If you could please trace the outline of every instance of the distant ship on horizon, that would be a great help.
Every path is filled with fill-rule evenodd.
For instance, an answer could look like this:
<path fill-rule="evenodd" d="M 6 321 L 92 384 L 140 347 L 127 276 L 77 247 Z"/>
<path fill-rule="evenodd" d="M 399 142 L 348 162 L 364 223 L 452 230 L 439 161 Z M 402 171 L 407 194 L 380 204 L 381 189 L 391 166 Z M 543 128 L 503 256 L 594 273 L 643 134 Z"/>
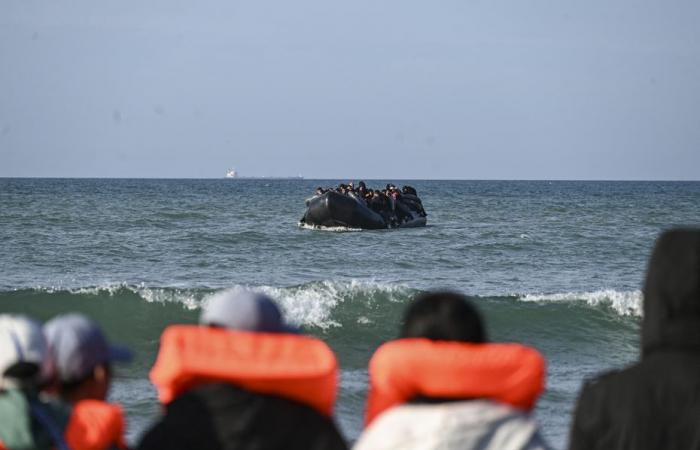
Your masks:
<path fill-rule="evenodd" d="M 239 174 L 233 167 L 226 171 L 225 178 L 228 179 L 256 179 L 279 180 L 302 180 L 305 178 L 301 175 L 284 177 L 266 176 L 259 177 L 241 176 Z"/>

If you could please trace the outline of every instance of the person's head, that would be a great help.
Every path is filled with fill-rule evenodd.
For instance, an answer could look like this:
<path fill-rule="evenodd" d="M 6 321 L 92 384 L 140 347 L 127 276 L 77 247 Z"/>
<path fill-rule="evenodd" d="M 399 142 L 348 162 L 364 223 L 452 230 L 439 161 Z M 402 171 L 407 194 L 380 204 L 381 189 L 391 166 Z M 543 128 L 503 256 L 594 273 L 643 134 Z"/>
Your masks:
<path fill-rule="evenodd" d="M 404 194 L 408 194 L 417 195 L 417 193 L 416 189 L 411 186 L 405 185 L 407 186 L 403 186 L 402 191 Z"/>
<path fill-rule="evenodd" d="M 689 347 L 700 348 L 700 229 L 676 229 L 662 233 L 657 241 L 649 262 L 644 289 L 644 297 L 642 331 L 642 350 L 645 355 L 657 349 L 672 347 Z"/>
<path fill-rule="evenodd" d="M 111 380 L 111 367 L 113 362 L 129 362 L 132 357 L 131 351 L 125 347 L 110 344 L 97 324 L 82 314 L 76 313 L 72 313 L 57 316 L 44 325 L 44 331 L 54 358 L 59 394 L 65 399 L 71 402 L 87 399 L 105 400 Z"/>
<path fill-rule="evenodd" d="M 52 361 L 47 343 L 40 324 L 24 316 L 7 314 L 1 314 L 0 319 L 0 390 L 8 388 L 37 389 L 50 378 L 52 370 Z"/>
<path fill-rule="evenodd" d="M 264 294 L 244 289 L 234 289 L 223 290 L 210 298 L 203 308 L 200 318 L 200 324 L 242 331 L 277 333 L 298 333 L 298 329 L 286 323 L 279 309 L 272 299 Z"/>
<path fill-rule="evenodd" d="M 487 341 L 486 331 L 480 316 L 476 309 L 464 295 L 447 291 L 422 293 L 410 304 L 405 313 L 403 325 L 400 334 L 400 338 L 425 338 L 434 340 L 481 343 Z"/>
<path fill-rule="evenodd" d="M 364 181 L 360 181 L 359 183 L 359 187 L 365 189 L 366 189 L 366 185 Z"/>

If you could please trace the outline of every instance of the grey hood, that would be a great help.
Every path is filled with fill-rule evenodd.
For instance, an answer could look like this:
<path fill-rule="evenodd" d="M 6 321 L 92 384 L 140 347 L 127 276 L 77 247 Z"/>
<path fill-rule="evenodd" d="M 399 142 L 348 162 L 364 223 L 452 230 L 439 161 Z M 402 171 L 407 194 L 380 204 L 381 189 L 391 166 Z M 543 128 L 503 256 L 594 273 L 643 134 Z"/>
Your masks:
<path fill-rule="evenodd" d="M 649 263 L 644 289 L 644 315 L 642 325 L 642 357 L 647 356 L 657 350 L 688 350 L 700 352 L 700 229 L 678 229 L 665 232 L 658 239 Z"/>

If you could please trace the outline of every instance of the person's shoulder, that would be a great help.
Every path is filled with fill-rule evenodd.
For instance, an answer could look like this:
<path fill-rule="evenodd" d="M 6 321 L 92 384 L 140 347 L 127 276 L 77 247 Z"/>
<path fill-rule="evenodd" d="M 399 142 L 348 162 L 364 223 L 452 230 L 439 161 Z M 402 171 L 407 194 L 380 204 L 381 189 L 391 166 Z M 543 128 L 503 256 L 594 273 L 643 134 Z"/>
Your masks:
<path fill-rule="evenodd" d="M 524 448 L 548 448 L 539 434 L 537 423 L 528 414 L 505 405 L 487 400 L 470 400 L 463 401 L 423 404 L 406 404 L 395 407 L 379 415 L 365 431 L 355 446 L 355 450 L 384 449 L 435 449 L 449 447 L 453 444 L 469 448 L 480 446 L 484 448 L 522 448 L 522 446 L 510 447 L 512 442 L 527 443 Z"/>
<path fill-rule="evenodd" d="M 580 396 L 599 399 L 600 401 L 604 401 L 613 393 L 618 400 L 630 395 L 635 395 L 638 390 L 651 383 L 652 384 L 658 381 L 649 369 L 648 365 L 643 360 L 624 368 L 609 370 L 598 374 L 585 380 L 582 387 Z"/>
<path fill-rule="evenodd" d="M 626 368 L 606 371 L 585 380 L 579 393 L 574 416 L 573 428 L 577 435 L 590 433 L 590 430 L 597 430 L 609 423 L 616 414 L 620 413 L 620 408 L 625 409 L 634 398 L 635 390 L 638 384 L 638 369 L 636 365 Z"/>
<path fill-rule="evenodd" d="M 637 366 L 633 365 L 625 368 L 613 369 L 595 374 L 584 379 L 582 391 L 588 391 L 595 392 L 625 383 L 629 377 L 633 377 L 638 370 Z"/>
<path fill-rule="evenodd" d="M 252 392 L 228 383 L 209 383 L 192 389 L 181 395 L 168 405 L 165 416 L 145 434 L 139 449 L 144 450 L 154 448 L 184 448 L 193 443 L 200 449 L 218 448 L 216 442 L 225 442 L 224 448 L 281 448 L 314 450 L 323 448 L 341 450 L 346 448 L 344 441 L 332 420 L 306 405 L 276 396 Z M 230 424 L 238 424 L 233 429 Z"/>

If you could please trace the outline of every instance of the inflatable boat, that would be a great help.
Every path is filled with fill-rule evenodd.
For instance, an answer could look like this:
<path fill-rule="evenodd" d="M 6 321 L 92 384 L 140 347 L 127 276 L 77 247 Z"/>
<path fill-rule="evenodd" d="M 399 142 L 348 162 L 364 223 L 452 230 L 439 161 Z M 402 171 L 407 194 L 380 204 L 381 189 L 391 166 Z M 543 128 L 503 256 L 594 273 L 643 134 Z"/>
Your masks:
<path fill-rule="evenodd" d="M 328 191 L 323 194 L 315 196 L 306 201 L 307 209 L 299 224 L 315 227 L 340 227 L 362 229 L 408 228 L 425 226 L 427 222 L 425 215 L 420 213 L 423 208 L 417 209 L 420 200 L 409 198 L 415 196 L 406 196 L 405 200 L 396 201 L 394 210 L 400 210 L 400 214 L 387 211 L 381 214 L 370 209 L 365 202 L 352 193 L 344 194 L 333 191 Z"/>

